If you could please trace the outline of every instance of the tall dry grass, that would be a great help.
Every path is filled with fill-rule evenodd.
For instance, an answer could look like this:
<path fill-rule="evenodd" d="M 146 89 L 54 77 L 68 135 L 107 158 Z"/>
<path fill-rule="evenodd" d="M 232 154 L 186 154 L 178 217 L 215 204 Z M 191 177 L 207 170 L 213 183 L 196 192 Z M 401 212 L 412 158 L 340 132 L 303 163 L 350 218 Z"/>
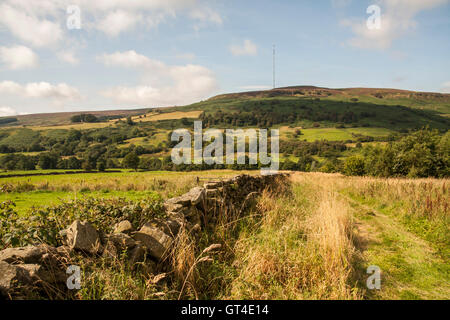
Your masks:
<path fill-rule="evenodd" d="M 236 257 L 234 262 L 238 270 L 238 276 L 232 281 L 230 293 L 227 298 L 239 299 L 358 299 L 363 296 L 353 282 L 354 272 L 352 265 L 357 257 L 352 238 L 353 225 L 346 203 L 340 201 L 334 193 L 325 192 L 311 184 L 294 184 L 292 196 L 278 197 L 265 193 L 259 203 L 259 208 L 264 214 L 259 229 L 252 232 L 244 233 L 236 244 Z"/>
<path fill-rule="evenodd" d="M 378 212 L 389 216 L 403 225 L 408 231 L 425 240 L 436 249 L 438 254 L 446 259 L 450 259 L 450 203 L 449 190 L 450 180 L 429 178 L 419 179 L 362 177 L 346 177 L 339 174 L 332 175 L 317 173 L 298 173 L 293 176 L 293 181 L 302 184 L 313 183 L 320 186 L 325 190 L 331 190 L 340 195 L 344 199 L 350 199 Z"/>

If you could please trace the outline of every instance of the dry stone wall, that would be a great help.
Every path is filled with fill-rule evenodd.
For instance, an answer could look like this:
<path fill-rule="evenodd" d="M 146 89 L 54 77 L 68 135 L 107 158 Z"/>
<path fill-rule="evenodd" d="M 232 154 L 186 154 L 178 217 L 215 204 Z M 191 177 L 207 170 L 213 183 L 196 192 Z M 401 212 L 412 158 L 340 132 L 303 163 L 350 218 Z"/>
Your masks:
<path fill-rule="evenodd" d="M 184 230 L 194 236 L 206 225 L 224 217 L 231 219 L 235 218 L 243 214 L 254 198 L 265 189 L 275 188 L 281 183 L 285 183 L 286 174 L 263 176 L 240 175 L 228 180 L 207 182 L 201 187 L 195 187 L 185 194 L 165 201 L 164 206 L 165 213 L 164 218 L 156 218 L 145 223 L 138 230 L 134 230 L 130 222 L 126 220 L 122 221 L 115 226 L 112 234 L 102 235 L 91 225 L 87 222 L 77 220 L 60 233 L 64 238 L 64 245 L 56 248 L 44 244 L 19 248 L 10 248 L 0 251 L 0 298 L 12 299 L 29 298 L 31 292 L 54 298 L 63 297 L 66 290 L 66 283 L 68 276 L 66 272 L 67 267 L 73 263 L 72 258 L 75 254 L 82 255 L 89 259 L 126 259 L 133 269 L 144 266 L 146 270 L 153 270 L 159 264 L 164 264 L 180 231 Z"/>

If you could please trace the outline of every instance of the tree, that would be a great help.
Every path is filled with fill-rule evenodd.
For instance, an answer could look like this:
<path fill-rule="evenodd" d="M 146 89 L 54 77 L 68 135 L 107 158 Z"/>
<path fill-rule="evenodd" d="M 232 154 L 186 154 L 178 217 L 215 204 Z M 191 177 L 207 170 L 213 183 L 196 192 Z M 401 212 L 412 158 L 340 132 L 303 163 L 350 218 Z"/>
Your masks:
<path fill-rule="evenodd" d="M 49 169 L 56 169 L 57 167 L 58 162 L 59 158 L 56 154 L 48 153 L 44 153 L 40 154 L 38 162 L 39 167 L 44 170 Z"/>
<path fill-rule="evenodd" d="M 348 158 L 347 158 L 344 164 L 344 172 L 346 175 L 353 176 L 363 176 L 365 173 L 365 163 L 363 158 L 359 156 L 352 156 Z"/>
<path fill-rule="evenodd" d="M 100 172 L 104 172 L 106 168 L 106 164 L 104 160 L 101 160 L 97 161 L 97 170 Z"/>
<path fill-rule="evenodd" d="M 92 171 L 93 169 L 93 167 L 91 161 L 87 160 L 86 160 L 82 163 L 82 166 L 83 170 L 88 171 Z"/>
<path fill-rule="evenodd" d="M 126 168 L 134 169 L 136 172 L 138 167 L 139 167 L 140 159 L 136 153 L 134 152 L 129 152 L 125 157 L 123 161 L 123 166 Z"/>
<path fill-rule="evenodd" d="M 89 114 L 82 114 L 78 115 L 75 115 L 71 117 L 71 122 L 74 123 L 86 122 L 89 123 L 97 122 L 98 120 L 98 119 L 95 115 Z"/>
<path fill-rule="evenodd" d="M 81 169 L 81 165 L 82 165 L 81 161 L 76 158 L 77 157 L 72 157 L 68 159 L 68 169 Z"/>

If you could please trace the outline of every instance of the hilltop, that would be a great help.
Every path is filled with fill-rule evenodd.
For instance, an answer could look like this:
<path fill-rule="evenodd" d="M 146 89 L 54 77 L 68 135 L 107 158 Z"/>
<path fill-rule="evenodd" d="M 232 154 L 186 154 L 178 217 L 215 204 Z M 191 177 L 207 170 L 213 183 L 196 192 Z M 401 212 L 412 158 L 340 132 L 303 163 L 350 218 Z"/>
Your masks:
<path fill-rule="evenodd" d="M 353 88 L 335 89 L 312 86 L 292 86 L 269 90 L 222 94 L 188 106 L 159 108 L 155 109 L 158 113 L 165 113 L 185 111 L 202 111 L 210 115 L 219 110 L 224 113 L 252 110 L 255 102 L 260 102 L 261 108 L 269 101 L 270 105 L 274 107 L 278 106 L 279 113 L 291 113 L 291 108 L 284 107 L 287 103 L 294 107 L 312 107 L 319 106 L 330 112 L 340 112 L 343 108 L 351 112 L 372 112 L 380 109 L 385 121 L 375 121 L 375 126 L 387 127 L 391 126 L 386 119 L 397 118 L 399 108 L 406 107 L 403 111 L 409 114 L 407 117 L 415 118 L 411 123 L 400 127 L 407 127 L 417 120 L 421 125 L 427 122 L 432 126 L 443 128 L 442 125 L 435 125 L 434 122 L 439 122 L 440 117 L 450 118 L 450 94 L 427 92 L 422 92 L 394 89 L 370 88 Z M 100 122 L 104 122 L 131 117 L 137 118 L 153 110 L 147 108 L 141 109 L 70 112 L 33 114 L 8 117 L 0 117 L 0 127 L 35 126 L 52 126 L 69 125 L 73 116 L 87 113 L 92 114 L 99 118 Z M 424 110 L 424 114 L 412 114 L 409 109 Z M 338 109 L 331 107 L 336 106 L 338 102 L 341 103 Z M 16 119 L 17 121 L 9 122 L 8 119 Z M 316 118 L 316 122 L 324 121 Z M 184 117 L 180 115 L 175 119 Z M 438 118 L 430 119 L 437 115 Z M 192 113 L 186 117 L 192 117 Z"/>
<path fill-rule="evenodd" d="M 350 101 L 353 99 L 357 99 L 362 102 L 368 102 L 376 104 L 401 105 L 414 108 L 433 110 L 450 115 L 450 94 L 430 92 L 424 92 L 385 88 L 344 88 L 334 89 L 322 87 L 310 86 L 291 86 L 272 89 L 273 90 L 258 91 L 224 94 L 213 97 L 209 100 L 238 99 L 261 98 L 286 97 L 309 97 L 329 99 L 341 101 Z"/>

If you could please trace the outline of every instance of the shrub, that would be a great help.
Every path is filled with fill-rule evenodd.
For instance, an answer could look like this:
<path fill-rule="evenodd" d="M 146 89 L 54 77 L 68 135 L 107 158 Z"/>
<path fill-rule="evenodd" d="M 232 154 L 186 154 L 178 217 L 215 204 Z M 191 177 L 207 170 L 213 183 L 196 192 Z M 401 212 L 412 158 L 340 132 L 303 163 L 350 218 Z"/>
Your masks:
<path fill-rule="evenodd" d="M 126 155 L 123 161 L 123 166 L 126 168 L 134 169 L 135 171 L 139 167 L 140 159 L 135 152 L 130 152 L 130 153 Z"/>
<path fill-rule="evenodd" d="M 91 223 L 96 229 L 105 234 L 113 231 L 112 229 L 116 223 L 125 220 L 129 220 L 135 228 L 140 228 L 147 220 L 157 217 L 162 217 L 164 213 L 162 205 L 162 199 L 156 194 L 147 199 L 138 202 L 134 201 L 129 201 L 123 198 L 107 199 L 86 198 L 84 199 L 67 201 L 59 205 L 46 208 L 33 209 L 28 216 L 22 216 L 17 214 L 14 209 L 15 204 L 10 201 L 0 203 L 0 248 L 12 246 L 22 246 L 31 245 L 44 242 L 51 245 L 57 246 L 62 244 L 59 232 L 69 226 L 73 221 L 77 219 Z"/>
<path fill-rule="evenodd" d="M 344 164 L 344 172 L 346 175 L 353 176 L 363 176 L 365 173 L 365 163 L 363 158 L 359 156 L 353 156 L 348 158 L 347 158 Z"/>

